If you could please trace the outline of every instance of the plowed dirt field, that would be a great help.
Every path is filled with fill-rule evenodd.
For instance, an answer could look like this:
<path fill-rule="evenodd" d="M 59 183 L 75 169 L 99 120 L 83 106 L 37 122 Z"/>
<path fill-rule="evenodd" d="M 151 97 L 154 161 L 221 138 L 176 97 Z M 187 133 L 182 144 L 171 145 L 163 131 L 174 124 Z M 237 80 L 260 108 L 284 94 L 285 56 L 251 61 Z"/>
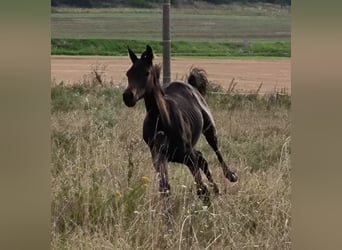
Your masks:
<path fill-rule="evenodd" d="M 291 94 L 291 59 L 287 58 L 275 59 L 218 59 L 182 58 L 173 58 L 171 64 L 172 80 L 181 79 L 188 71 L 192 67 L 199 67 L 205 69 L 211 82 L 222 85 L 224 88 L 228 88 L 233 78 L 237 84 L 235 88 L 246 92 L 257 90 L 261 82 L 263 84 L 259 93 L 266 93 L 283 90 Z M 104 80 L 113 82 L 116 84 L 125 84 L 127 81 L 125 74 L 131 63 L 128 57 L 79 56 L 51 56 L 51 76 L 52 82 L 57 83 L 62 81 L 67 84 L 71 84 L 83 81 L 85 79 L 89 79 L 91 72 L 96 68 L 101 73 Z M 162 57 L 157 57 L 154 63 L 161 63 Z"/>

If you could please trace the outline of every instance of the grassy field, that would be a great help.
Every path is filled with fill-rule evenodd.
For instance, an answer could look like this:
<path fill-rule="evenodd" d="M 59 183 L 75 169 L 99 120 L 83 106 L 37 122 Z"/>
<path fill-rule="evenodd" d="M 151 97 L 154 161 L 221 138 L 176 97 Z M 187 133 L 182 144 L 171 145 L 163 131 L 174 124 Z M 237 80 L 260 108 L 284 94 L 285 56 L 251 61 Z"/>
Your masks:
<path fill-rule="evenodd" d="M 289 10 L 271 5 L 253 5 L 247 6 L 227 5 L 220 8 L 209 6 L 178 8 L 172 9 L 171 25 L 172 43 L 172 56 L 228 57 L 258 57 L 262 56 L 283 57 L 290 57 L 291 52 L 290 39 L 290 15 Z M 141 48 L 150 43 L 157 52 L 161 53 L 162 15 L 161 9 L 131 9 L 127 8 L 107 9 L 88 9 L 58 8 L 52 10 L 51 19 L 51 53 L 55 55 L 126 55 L 127 44 L 135 48 Z"/>
<path fill-rule="evenodd" d="M 195 10 L 186 12 L 176 9 L 172 11 L 171 24 L 172 40 L 188 40 L 192 41 L 196 40 L 227 41 L 241 41 L 242 39 L 255 40 L 290 40 L 290 15 L 238 15 L 228 14 L 221 11 L 214 12 L 210 11 L 204 14 L 202 10 L 199 14 Z M 124 11 L 120 10 L 109 12 L 59 12 L 51 14 L 51 34 L 52 38 L 96 39 L 100 38 L 113 39 L 136 39 L 161 40 L 162 34 L 162 14 L 159 9 L 152 10 L 148 11 L 144 10 L 128 10 Z"/>
<path fill-rule="evenodd" d="M 212 206 L 206 209 L 197 197 L 191 174 L 184 165 L 170 164 L 170 181 L 172 192 L 172 212 L 174 223 L 172 232 L 166 231 L 162 216 L 156 176 L 152 166 L 149 150 L 142 140 L 142 124 L 145 112 L 142 102 L 132 109 L 125 107 L 122 101 L 122 88 L 106 85 L 102 87 L 92 85 L 90 81 L 81 85 L 69 86 L 54 86 L 51 93 L 52 191 L 51 215 L 52 249 L 290 249 L 291 243 L 289 232 L 291 223 L 290 208 L 290 114 L 291 102 L 289 96 L 276 94 L 265 96 L 255 94 L 245 95 L 232 92 L 224 95 L 208 94 L 207 99 L 217 125 L 220 145 L 224 156 L 237 172 L 240 178 L 236 184 L 229 183 L 223 176 L 216 157 L 203 138 L 199 142 L 198 148 L 208 160 L 214 178 L 219 185 L 221 192 L 220 196 L 212 198 Z"/>
<path fill-rule="evenodd" d="M 243 94 L 232 91 L 225 94 L 219 86 L 211 86 L 212 90 L 221 94 L 210 93 L 206 97 L 217 125 L 220 146 L 224 156 L 240 177 L 237 183 L 230 183 L 224 178 L 215 155 L 202 137 L 197 147 L 208 161 L 215 181 L 218 183 L 221 193 L 218 197 L 212 196 L 212 206 L 207 209 L 197 197 L 193 178 L 185 166 L 178 164 L 170 164 L 169 169 L 173 223 L 171 232 L 167 230 L 164 223 L 157 178 L 153 168 L 149 151 L 142 139 L 142 124 L 145 113 L 143 102 L 131 110 L 122 103 L 123 86 L 112 86 L 109 82 L 100 87 L 90 75 L 82 84 L 53 86 L 51 92 L 51 180 L 51 245 L 54 249 L 290 249 L 291 206 L 290 197 L 291 179 L 290 117 L 291 97 L 281 92 L 263 96 L 256 93 Z M 172 51 L 174 56 L 290 56 L 290 10 L 269 5 L 247 6 L 232 5 L 216 8 L 194 5 L 193 8 L 172 9 Z M 141 52 L 148 42 L 157 53 L 161 53 L 161 9 L 80 9 L 56 8 L 51 13 L 52 54 L 111 55 L 127 55 L 127 45 Z"/>

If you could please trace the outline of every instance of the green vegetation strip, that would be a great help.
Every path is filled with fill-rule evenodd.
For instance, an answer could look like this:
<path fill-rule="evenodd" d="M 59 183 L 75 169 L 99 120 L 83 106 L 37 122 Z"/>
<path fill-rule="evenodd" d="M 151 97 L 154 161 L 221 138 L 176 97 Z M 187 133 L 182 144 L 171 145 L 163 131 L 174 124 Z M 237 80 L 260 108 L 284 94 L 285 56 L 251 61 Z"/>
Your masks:
<path fill-rule="evenodd" d="M 172 41 L 172 56 L 187 56 L 210 57 L 291 57 L 291 45 L 290 41 L 266 41 L 244 42 L 207 42 L 201 41 L 197 42 L 191 41 Z M 92 55 L 115 56 L 123 56 L 127 55 L 127 45 L 136 51 L 144 51 L 146 44 L 151 45 L 155 53 L 160 54 L 162 53 L 162 42 L 147 40 L 135 40 L 113 39 L 58 39 L 56 38 L 51 40 L 51 55 Z"/>

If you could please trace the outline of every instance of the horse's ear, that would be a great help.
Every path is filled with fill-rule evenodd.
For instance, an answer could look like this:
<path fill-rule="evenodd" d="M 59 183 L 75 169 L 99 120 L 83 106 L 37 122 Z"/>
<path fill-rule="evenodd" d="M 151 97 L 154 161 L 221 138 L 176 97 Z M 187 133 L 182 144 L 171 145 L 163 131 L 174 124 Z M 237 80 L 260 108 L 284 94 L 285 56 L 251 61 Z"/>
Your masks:
<path fill-rule="evenodd" d="M 146 47 L 146 51 L 143 53 L 145 57 L 145 58 L 148 62 L 152 63 L 153 57 L 153 53 L 152 49 L 148 44 Z"/>
<path fill-rule="evenodd" d="M 134 62 L 135 64 L 136 59 L 137 61 L 138 59 L 135 53 L 128 47 L 127 46 L 128 50 L 129 56 L 133 64 Z"/>

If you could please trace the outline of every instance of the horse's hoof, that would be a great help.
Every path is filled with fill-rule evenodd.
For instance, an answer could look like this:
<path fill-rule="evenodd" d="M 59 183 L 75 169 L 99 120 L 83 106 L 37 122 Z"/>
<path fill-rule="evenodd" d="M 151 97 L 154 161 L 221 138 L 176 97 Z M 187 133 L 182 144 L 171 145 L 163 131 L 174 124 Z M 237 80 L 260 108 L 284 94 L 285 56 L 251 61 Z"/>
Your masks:
<path fill-rule="evenodd" d="M 210 193 L 206 186 L 204 184 L 202 187 L 198 187 L 197 190 L 197 194 L 201 200 L 202 200 L 205 205 L 210 206 Z"/>
<path fill-rule="evenodd" d="M 219 189 L 217 185 L 215 184 L 213 184 L 212 187 L 215 195 L 219 195 Z"/>
<path fill-rule="evenodd" d="M 206 186 L 204 185 L 202 186 L 197 188 L 197 194 L 200 196 L 209 195 L 210 193 Z"/>
<path fill-rule="evenodd" d="M 236 182 L 238 179 L 238 177 L 236 173 L 232 172 L 231 173 L 229 176 L 229 180 L 232 182 Z"/>
<path fill-rule="evenodd" d="M 238 179 L 238 177 L 236 173 L 232 172 L 228 172 L 227 174 L 226 172 L 226 178 L 231 182 L 236 182 Z"/>

